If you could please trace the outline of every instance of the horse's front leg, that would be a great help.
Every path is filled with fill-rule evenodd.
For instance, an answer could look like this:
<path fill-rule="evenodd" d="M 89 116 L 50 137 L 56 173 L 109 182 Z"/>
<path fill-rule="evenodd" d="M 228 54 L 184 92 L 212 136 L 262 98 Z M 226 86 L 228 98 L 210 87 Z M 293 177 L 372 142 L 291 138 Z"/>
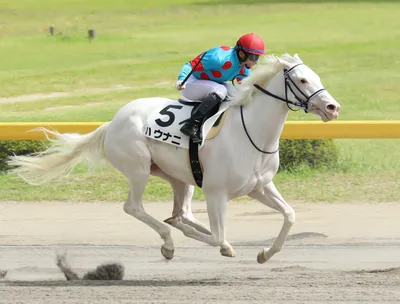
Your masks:
<path fill-rule="evenodd" d="M 259 253 L 256 260 L 260 263 L 264 263 L 270 259 L 273 255 L 281 250 L 291 228 L 295 221 L 295 213 L 292 207 L 290 207 L 280 194 L 272 181 L 263 188 L 249 193 L 249 196 L 274 209 L 282 213 L 284 217 L 284 221 L 281 229 L 278 236 L 269 249 L 263 248 Z"/>

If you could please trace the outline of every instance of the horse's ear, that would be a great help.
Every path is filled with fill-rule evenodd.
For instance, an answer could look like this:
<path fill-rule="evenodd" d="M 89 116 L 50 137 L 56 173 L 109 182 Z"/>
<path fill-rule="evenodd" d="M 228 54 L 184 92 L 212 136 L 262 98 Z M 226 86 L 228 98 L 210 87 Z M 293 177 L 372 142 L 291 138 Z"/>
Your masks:
<path fill-rule="evenodd" d="M 295 55 L 294 53 L 294 58 L 300 61 L 301 63 L 302 61 L 297 53 Z"/>
<path fill-rule="evenodd" d="M 292 65 L 291 63 L 277 56 L 275 56 L 278 62 L 286 68 L 290 68 Z"/>

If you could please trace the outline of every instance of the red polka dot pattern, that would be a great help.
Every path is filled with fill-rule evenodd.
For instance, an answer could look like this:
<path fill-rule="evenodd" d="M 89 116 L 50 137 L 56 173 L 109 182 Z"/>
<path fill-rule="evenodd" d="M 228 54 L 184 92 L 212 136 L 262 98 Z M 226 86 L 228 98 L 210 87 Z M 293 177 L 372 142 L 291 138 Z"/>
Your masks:
<path fill-rule="evenodd" d="M 204 80 L 209 80 L 210 79 L 208 75 L 204 72 L 200 74 L 200 78 Z"/>
<path fill-rule="evenodd" d="M 222 73 L 220 71 L 214 70 L 213 69 L 212 74 L 215 78 L 219 78 L 222 77 Z"/>
<path fill-rule="evenodd" d="M 225 51 L 229 51 L 231 49 L 230 46 L 221 46 L 221 49 Z"/>
<path fill-rule="evenodd" d="M 197 66 L 196 65 L 200 60 L 200 56 L 197 56 L 196 58 L 190 61 L 190 63 L 193 69 L 196 66 L 197 67 L 193 70 L 197 72 L 201 71 L 204 71 L 204 67 L 201 61 Z"/>
<path fill-rule="evenodd" d="M 242 75 L 245 75 L 244 71 L 245 73 L 245 67 L 242 67 L 240 71 L 241 76 Z"/>
<path fill-rule="evenodd" d="M 223 70 L 227 70 L 232 67 L 232 62 L 230 61 L 228 61 L 224 63 L 222 67 Z"/>
<path fill-rule="evenodd" d="M 202 63 L 201 62 L 196 66 L 197 67 L 193 70 L 197 72 L 198 71 L 204 71 L 204 67 Z"/>

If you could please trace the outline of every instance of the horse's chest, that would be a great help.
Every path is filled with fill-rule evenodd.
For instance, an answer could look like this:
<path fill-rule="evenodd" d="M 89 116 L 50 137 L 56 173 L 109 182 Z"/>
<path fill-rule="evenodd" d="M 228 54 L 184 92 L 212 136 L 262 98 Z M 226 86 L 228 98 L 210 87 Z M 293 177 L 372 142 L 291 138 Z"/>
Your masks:
<path fill-rule="evenodd" d="M 246 174 L 242 175 L 242 179 L 240 181 L 236 180 L 236 185 L 241 185 L 235 189 L 235 196 L 239 196 L 246 195 L 256 189 L 259 189 L 263 187 L 271 181 L 275 175 L 277 171 L 278 167 L 270 163 L 270 166 L 256 166 L 248 170 Z M 246 171 L 242 171 L 243 173 Z"/>

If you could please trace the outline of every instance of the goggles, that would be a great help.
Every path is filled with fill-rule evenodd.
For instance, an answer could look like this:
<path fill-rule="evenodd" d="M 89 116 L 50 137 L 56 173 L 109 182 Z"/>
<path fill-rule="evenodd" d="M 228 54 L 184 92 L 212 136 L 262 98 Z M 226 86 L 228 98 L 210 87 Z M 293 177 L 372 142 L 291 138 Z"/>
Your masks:
<path fill-rule="evenodd" d="M 253 54 L 246 53 L 247 57 L 247 59 L 248 59 L 254 62 L 257 62 L 260 56 L 261 55 Z"/>

